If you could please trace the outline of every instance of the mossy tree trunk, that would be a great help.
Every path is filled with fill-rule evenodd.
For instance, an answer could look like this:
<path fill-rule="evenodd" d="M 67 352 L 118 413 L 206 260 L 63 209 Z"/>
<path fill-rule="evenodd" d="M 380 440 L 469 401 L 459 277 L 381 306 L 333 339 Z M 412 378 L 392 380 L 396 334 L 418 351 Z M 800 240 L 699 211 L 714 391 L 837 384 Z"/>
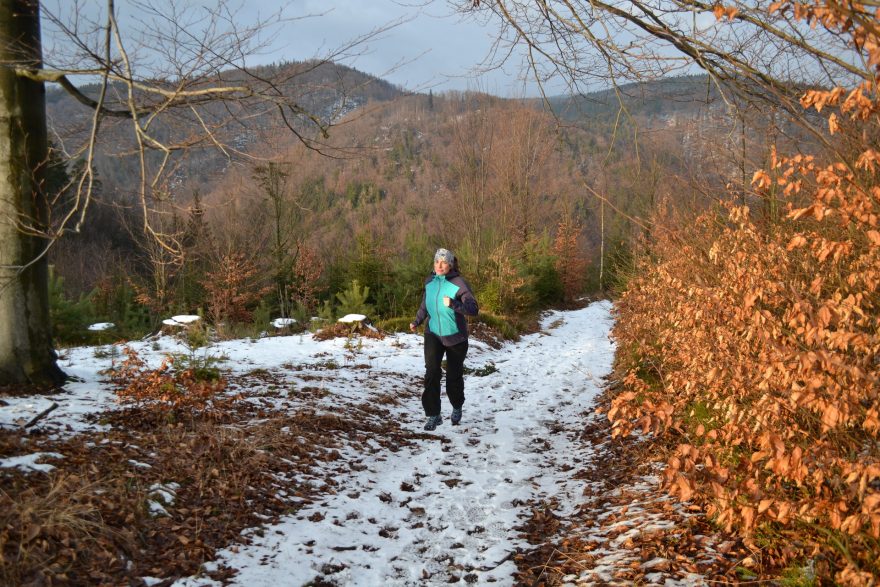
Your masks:
<path fill-rule="evenodd" d="M 47 140 L 44 85 L 16 75 L 15 67 L 34 69 L 42 67 L 38 0 L 4 0 L 0 5 L 0 385 L 20 384 L 51 385 L 63 382 L 64 375 L 57 365 L 52 345 L 48 296 L 48 266 L 45 256 L 36 261 L 46 244 L 46 240 L 22 230 L 25 225 L 38 230 L 47 222 L 47 202 L 42 190 L 42 177 L 47 157 Z"/>

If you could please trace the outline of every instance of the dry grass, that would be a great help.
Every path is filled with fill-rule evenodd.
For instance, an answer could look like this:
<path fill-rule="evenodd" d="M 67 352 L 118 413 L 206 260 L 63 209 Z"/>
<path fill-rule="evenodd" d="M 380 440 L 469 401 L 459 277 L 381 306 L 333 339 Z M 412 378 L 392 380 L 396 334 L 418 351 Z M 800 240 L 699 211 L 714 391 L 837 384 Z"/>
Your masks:
<path fill-rule="evenodd" d="M 103 571 L 92 573 L 89 569 L 101 569 L 119 572 L 122 568 L 121 558 L 134 550 L 134 534 L 126 524 L 136 520 L 139 496 L 119 481 L 107 478 L 91 467 L 92 473 L 59 469 L 49 474 L 24 475 L 15 471 L 4 475 L 0 492 L 0 550 L 3 555 L 0 579 L 4 585 L 45 584 L 55 582 L 89 583 L 103 576 Z"/>

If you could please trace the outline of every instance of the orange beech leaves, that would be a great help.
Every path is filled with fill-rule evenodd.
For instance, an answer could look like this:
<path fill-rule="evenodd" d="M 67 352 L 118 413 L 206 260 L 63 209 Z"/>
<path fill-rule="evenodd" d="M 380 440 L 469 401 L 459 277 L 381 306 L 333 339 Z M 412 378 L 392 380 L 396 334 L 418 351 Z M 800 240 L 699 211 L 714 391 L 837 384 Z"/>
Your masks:
<path fill-rule="evenodd" d="M 228 401 L 222 395 L 228 385 L 224 377 L 208 378 L 202 377 L 194 368 L 180 369 L 173 369 L 174 358 L 170 356 L 165 358 L 158 369 L 150 369 L 134 350 L 126 346 L 122 349 L 126 357 L 119 365 L 114 365 L 110 372 L 110 377 L 120 401 L 150 406 L 162 410 L 177 410 L 186 409 L 202 411 L 210 406 Z M 217 402 L 222 398 L 224 402 Z"/>
<path fill-rule="evenodd" d="M 770 223 L 742 204 L 704 213 L 689 227 L 654 232 L 638 273 L 617 305 L 618 365 L 624 369 L 623 391 L 614 399 L 608 413 L 616 436 L 640 430 L 670 437 L 679 445 L 670 454 L 663 477 L 669 492 L 702 505 L 716 523 L 753 541 L 757 533 L 797 531 L 799 548 L 781 548 L 777 564 L 822 554 L 833 562 L 829 578 L 846 585 L 874 585 L 880 569 L 877 547 L 880 529 L 880 189 L 877 185 L 880 155 L 872 146 L 880 126 L 880 102 L 875 79 L 851 88 L 806 91 L 801 105 L 826 115 L 829 135 L 846 131 L 859 142 L 857 152 L 828 161 L 807 155 L 785 156 L 771 151 L 768 168 L 754 173 L 752 185 L 758 193 L 784 203 L 787 213 L 781 221 Z M 863 25 L 864 9 L 850 3 L 780 2 L 770 8 L 850 36 L 876 73 L 880 58 L 877 27 Z"/>

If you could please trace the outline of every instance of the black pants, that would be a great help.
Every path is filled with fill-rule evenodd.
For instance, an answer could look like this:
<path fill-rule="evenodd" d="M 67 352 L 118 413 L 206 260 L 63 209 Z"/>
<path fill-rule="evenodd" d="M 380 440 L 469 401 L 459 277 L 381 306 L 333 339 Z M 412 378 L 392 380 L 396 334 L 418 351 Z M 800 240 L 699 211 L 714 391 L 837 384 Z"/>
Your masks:
<path fill-rule="evenodd" d="M 422 400 L 424 411 L 427 416 L 435 416 L 441 414 L 441 406 L 440 393 L 442 372 L 441 363 L 445 352 L 447 358 L 446 389 L 447 395 L 453 408 L 460 409 L 464 402 L 464 390 L 463 365 L 468 349 L 467 341 L 448 347 L 444 346 L 438 337 L 427 330 L 424 339 L 424 353 L 426 370 Z"/>

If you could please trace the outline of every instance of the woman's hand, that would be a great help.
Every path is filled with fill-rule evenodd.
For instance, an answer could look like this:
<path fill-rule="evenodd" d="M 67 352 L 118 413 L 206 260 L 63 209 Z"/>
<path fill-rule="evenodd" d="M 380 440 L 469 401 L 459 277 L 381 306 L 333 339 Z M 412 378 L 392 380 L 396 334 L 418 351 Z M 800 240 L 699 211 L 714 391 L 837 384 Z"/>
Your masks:
<path fill-rule="evenodd" d="M 444 296 L 443 298 L 443 302 L 444 306 L 449 307 L 451 307 L 451 298 L 448 296 Z"/>
<path fill-rule="evenodd" d="M 415 322 L 411 322 L 409 326 L 411 331 L 412 332 L 416 332 L 417 328 L 417 326 Z"/>

